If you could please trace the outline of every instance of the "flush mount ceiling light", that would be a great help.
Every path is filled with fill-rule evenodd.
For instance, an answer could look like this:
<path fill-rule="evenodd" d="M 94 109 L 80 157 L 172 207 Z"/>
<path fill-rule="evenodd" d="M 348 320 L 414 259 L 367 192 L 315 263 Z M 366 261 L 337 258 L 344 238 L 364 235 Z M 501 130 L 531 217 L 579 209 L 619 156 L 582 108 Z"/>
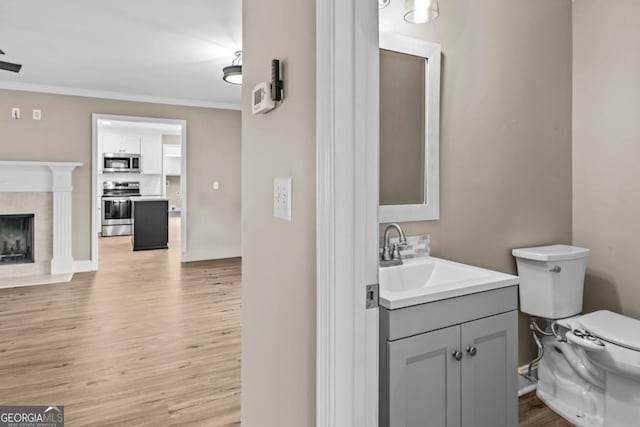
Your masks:
<path fill-rule="evenodd" d="M 236 51 L 234 56 L 236 56 L 231 65 L 223 68 L 223 80 L 229 83 L 238 85 L 242 85 L 242 51 Z"/>
<path fill-rule="evenodd" d="M 2 61 L 0 61 L 0 70 L 4 70 L 12 72 L 18 73 L 22 67 L 22 65 L 20 64 L 13 63 Z M 1 49 L 0 51 L 0 55 L 5 55 L 5 54 Z"/>
<path fill-rule="evenodd" d="M 405 7 L 406 11 L 404 16 L 404 20 L 409 23 L 420 24 L 429 22 L 435 20 L 439 15 L 439 5 L 438 0 L 405 0 Z"/>

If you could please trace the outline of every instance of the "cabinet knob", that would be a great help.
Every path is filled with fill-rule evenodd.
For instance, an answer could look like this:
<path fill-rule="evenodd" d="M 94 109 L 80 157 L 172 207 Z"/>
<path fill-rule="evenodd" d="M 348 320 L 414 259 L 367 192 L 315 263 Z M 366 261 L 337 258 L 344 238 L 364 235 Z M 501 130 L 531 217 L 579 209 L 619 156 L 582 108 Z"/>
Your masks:
<path fill-rule="evenodd" d="M 470 354 L 471 356 L 475 356 L 477 353 L 477 348 L 473 346 L 470 346 L 466 348 L 466 352 Z"/>
<path fill-rule="evenodd" d="M 460 361 L 462 359 L 463 355 L 463 353 L 459 351 L 454 351 L 452 354 L 455 360 Z"/>

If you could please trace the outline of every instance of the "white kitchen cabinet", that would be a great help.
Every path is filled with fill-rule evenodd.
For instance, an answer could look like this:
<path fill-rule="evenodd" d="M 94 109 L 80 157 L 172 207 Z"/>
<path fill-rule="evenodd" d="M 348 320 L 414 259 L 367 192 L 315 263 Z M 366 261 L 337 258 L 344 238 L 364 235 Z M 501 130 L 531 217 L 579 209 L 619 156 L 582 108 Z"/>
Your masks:
<path fill-rule="evenodd" d="M 141 141 L 142 137 L 139 135 L 124 135 L 122 138 L 122 147 L 123 153 L 132 154 L 141 154 Z"/>
<path fill-rule="evenodd" d="M 122 136 L 117 134 L 109 133 L 102 133 L 102 153 L 120 153 L 122 148 Z"/>
<path fill-rule="evenodd" d="M 165 175 L 172 176 L 181 176 L 181 157 L 165 157 L 164 164 L 165 171 Z"/>
<path fill-rule="evenodd" d="M 141 139 L 141 168 L 143 174 L 162 174 L 162 136 L 159 134 L 150 134 L 146 135 L 143 135 Z"/>
<path fill-rule="evenodd" d="M 141 137 L 138 135 L 123 135 L 115 133 L 110 133 L 104 132 L 101 137 L 102 149 L 102 153 L 117 153 L 140 154 L 141 150 Z"/>
<path fill-rule="evenodd" d="M 516 427 L 518 423 L 517 368 L 517 286 L 392 310 L 380 307 L 380 427 Z"/>

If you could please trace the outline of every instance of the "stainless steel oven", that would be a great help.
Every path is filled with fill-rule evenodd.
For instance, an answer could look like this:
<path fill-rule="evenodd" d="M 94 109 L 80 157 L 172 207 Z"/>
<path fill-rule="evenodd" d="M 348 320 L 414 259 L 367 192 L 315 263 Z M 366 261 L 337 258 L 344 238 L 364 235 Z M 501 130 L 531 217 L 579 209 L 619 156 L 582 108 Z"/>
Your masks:
<path fill-rule="evenodd" d="M 102 235 L 107 236 L 130 235 L 132 227 L 132 204 L 131 197 L 140 195 L 140 183 L 135 181 L 115 182 L 112 181 L 103 183 L 102 210 Z"/>
<path fill-rule="evenodd" d="M 118 172 L 123 173 L 140 173 L 140 154 L 114 153 L 105 153 L 103 156 L 103 162 L 102 173 L 114 173 Z"/>

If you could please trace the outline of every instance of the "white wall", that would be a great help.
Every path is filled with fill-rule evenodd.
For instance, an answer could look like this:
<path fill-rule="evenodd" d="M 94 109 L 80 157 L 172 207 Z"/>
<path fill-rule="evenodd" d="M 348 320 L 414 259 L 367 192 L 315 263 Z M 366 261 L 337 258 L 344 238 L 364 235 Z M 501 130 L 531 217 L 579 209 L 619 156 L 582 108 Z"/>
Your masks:
<path fill-rule="evenodd" d="M 315 1 L 265 0 L 245 0 L 243 4 L 243 64 L 242 167 L 243 256 L 242 269 L 242 426 L 247 427 L 305 427 L 315 425 L 315 314 L 316 310 L 315 237 Z M 271 61 L 274 57 L 282 60 L 285 85 L 285 102 L 267 115 L 251 115 L 250 91 L 254 84 L 271 78 Z M 273 218 L 273 179 L 277 176 L 292 176 L 292 223 Z"/>
<path fill-rule="evenodd" d="M 585 283 L 584 311 L 603 309 L 613 310 L 640 319 L 640 287 L 636 268 L 640 260 L 638 246 L 640 207 L 640 88 L 640 2 L 636 0 L 618 0 L 611 2 L 596 0 L 578 0 L 573 5 L 573 243 L 591 249 Z"/>

